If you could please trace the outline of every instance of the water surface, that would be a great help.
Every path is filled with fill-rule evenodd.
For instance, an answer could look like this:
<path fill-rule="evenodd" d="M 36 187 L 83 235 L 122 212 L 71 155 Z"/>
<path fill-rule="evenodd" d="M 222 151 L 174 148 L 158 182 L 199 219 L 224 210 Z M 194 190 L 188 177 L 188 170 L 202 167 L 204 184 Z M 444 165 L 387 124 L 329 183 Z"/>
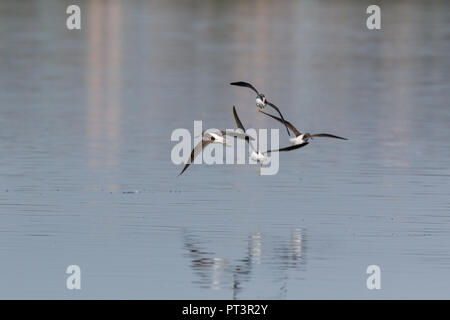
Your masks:
<path fill-rule="evenodd" d="M 444 1 L 382 3 L 382 31 L 369 31 L 365 26 L 367 1 L 288 1 L 284 2 L 208 1 L 81 1 L 82 31 L 69 31 L 65 27 L 67 1 L 3 1 L 0 8 L 0 298 L 75 298 L 202 299 L 417 298 L 450 298 L 450 183 L 450 105 L 450 6 Z M 351 138 L 347 141 L 317 139 L 304 149 L 282 154 L 279 174 L 272 176 L 257 176 L 257 166 L 239 165 L 193 166 L 177 179 L 181 167 L 170 162 L 171 134 L 175 128 L 193 129 L 193 120 L 203 120 L 205 127 L 233 128 L 231 108 L 234 103 L 245 126 L 256 128 L 280 128 L 280 145 L 288 145 L 288 138 L 279 124 L 257 112 L 252 92 L 227 85 L 238 80 L 250 81 L 267 94 L 300 130 L 328 132 Z M 82 269 L 82 290 L 67 290 L 65 269 L 73 263 Z M 366 289 L 367 265 L 378 264 L 382 272 L 382 290 Z"/>

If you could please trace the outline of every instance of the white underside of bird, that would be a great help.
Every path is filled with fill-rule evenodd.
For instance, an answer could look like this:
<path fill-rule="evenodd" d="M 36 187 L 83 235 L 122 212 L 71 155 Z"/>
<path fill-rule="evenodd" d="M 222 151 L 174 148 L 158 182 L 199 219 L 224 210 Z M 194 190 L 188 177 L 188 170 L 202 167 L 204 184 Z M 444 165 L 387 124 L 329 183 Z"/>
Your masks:
<path fill-rule="evenodd" d="M 262 165 L 268 161 L 268 158 L 262 153 L 258 151 L 252 151 L 250 155 L 250 157 L 251 159 L 259 164 L 258 173 L 259 177 L 261 174 L 261 169 Z"/>
<path fill-rule="evenodd" d="M 264 108 L 265 106 L 265 100 L 264 102 L 261 98 L 257 97 L 256 100 L 256 104 L 258 108 Z"/>
<path fill-rule="evenodd" d="M 293 145 L 297 145 L 307 142 L 308 139 L 304 139 L 304 134 L 302 134 L 294 138 L 291 138 L 289 139 L 290 141 Z"/>
<path fill-rule="evenodd" d="M 260 152 L 258 152 L 252 151 L 250 155 L 250 157 L 253 161 L 262 162 L 266 161 L 267 159 L 267 157 L 263 154 Z"/>

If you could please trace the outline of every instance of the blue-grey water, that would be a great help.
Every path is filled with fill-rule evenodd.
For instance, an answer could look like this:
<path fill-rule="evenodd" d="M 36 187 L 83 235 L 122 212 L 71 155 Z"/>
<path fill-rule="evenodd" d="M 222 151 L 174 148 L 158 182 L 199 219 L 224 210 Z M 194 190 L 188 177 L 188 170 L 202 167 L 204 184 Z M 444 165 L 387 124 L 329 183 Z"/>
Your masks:
<path fill-rule="evenodd" d="M 381 30 L 367 30 L 366 23 L 368 1 L 77 1 L 29 1 L 0 1 L 0 298 L 236 299 L 385 298 L 450 298 L 450 3 L 445 1 L 381 1 Z M 351 140 L 316 139 L 303 149 L 281 154 L 279 174 L 258 177 L 256 165 L 195 165 L 178 178 L 181 167 L 171 163 L 171 132 L 179 127 L 193 130 L 194 120 L 202 120 L 207 127 L 234 128 L 231 106 L 236 105 L 244 125 L 255 128 L 280 128 L 280 145 L 288 145 L 288 137 L 277 122 L 257 112 L 253 92 L 227 84 L 239 80 L 252 82 L 282 109 L 284 116 L 304 131 L 336 133 Z M 81 30 L 66 29 L 66 7 L 71 4 L 81 5 Z M 81 290 L 66 289 L 66 269 L 70 264 L 81 267 Z M 381 290 L 367 290 L 367 266 L 378 265 L 381 270 Z"/>

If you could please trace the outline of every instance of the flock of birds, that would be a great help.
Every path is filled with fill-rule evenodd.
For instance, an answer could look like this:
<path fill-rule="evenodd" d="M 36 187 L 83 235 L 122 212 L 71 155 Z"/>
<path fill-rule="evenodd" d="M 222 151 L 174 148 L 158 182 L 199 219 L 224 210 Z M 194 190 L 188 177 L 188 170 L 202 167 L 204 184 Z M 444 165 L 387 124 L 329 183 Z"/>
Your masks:
<path fill-rule="evenodd" d="M 233 115 L 236 123 L 237 129 L 232 131 L 222 130 L 216 133 L 208 131 L 202 131 L 202 140 L 195 146 L 190 155 L 190 158 L 179 175 L 183 174 L 190 165 L 206 146 L 212 143 L 218 143 L 228 146 L 227 141 L 223 136 L 229 136 L 245 140 L 249 145 L 252 150 L 250 157 L 259 164 L 259 172 L 260 174 L 262 163 L 267 159 L 266 154 L 273 152 L 279 152 L 295 150 L 303 147 L 309 144 L 309 141 L 316 137 L 323 137 L 347 140 L 346 138 L 326 133 L 311 134 L 309 133 L 302 133 L 298 130 L 289 122 L 285 120 L 278 107 L 267 100 L 264 94 L 259 92 L 253 85 L 247 82 L 241 81 L 229 83 L 235 86 L 246 87 L 252 90 L 257 94 L 256 99 L 256 106 L 258 107 L 258 111 L 282 123 L 286 128 L 288 135 L 291 136 L 290 130 L 296 137 L 289 139 L 292 145 L 279 149 L 261 152 L 253 146 L 252 142 L 254 138 L 247 134 L 245 129 L 237 114 L 235 106 L 233 106 Z M 270 106 L 278 113 L 280 117 L 275 116 L 265 112 L 263 110 L 266 106 Z"/>

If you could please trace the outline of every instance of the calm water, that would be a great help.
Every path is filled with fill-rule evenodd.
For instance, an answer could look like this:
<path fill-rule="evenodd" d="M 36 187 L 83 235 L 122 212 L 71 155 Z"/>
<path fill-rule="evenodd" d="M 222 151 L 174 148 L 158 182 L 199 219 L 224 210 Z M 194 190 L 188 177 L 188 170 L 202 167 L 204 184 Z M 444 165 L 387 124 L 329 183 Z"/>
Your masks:
<path fill-rule="evenodd" d="M 82 31 L 69 31 L 65 27 L 67 1 L 1 1 L 0 14 L 0 298 L 277 298 L 286 299 L 325 298 L 450 298 L 450 84 L 450 3 L 443 1 L 382 3 L 382 31 L 370 31 L 365 26 L 367 1 L 294 1 L 290 2 L 202 1 L 171 2 L 165 1 L 81 1 Z M 257 176 L 257 166 L 194 166 L 177 179 L 181 167 L 170 162 L 171 134 L 175 128 L 193 129 L 193 120 L 203 120 L 206 127 L 233 128 L 231 105 L 236 104 L 245 126 L 257 128 L 281 127 L 256 111 L 253 93 L 227 85 L 230 81 L 251 81 L 274 101 L 300 130 L 329 132 L 348 137 L 350 141 L 315 140 L 306 148 L 281 155 L 281 169 L 276 176 Z M 66 290 L 66 268 L 73 263 L 81 267 L 82 290 Z M 366 289 L 366 268 L 372 264 L 380 265 L 382 290 Z M 282 146 L 289 142 L 284 131 L 280 130 Z"/>

